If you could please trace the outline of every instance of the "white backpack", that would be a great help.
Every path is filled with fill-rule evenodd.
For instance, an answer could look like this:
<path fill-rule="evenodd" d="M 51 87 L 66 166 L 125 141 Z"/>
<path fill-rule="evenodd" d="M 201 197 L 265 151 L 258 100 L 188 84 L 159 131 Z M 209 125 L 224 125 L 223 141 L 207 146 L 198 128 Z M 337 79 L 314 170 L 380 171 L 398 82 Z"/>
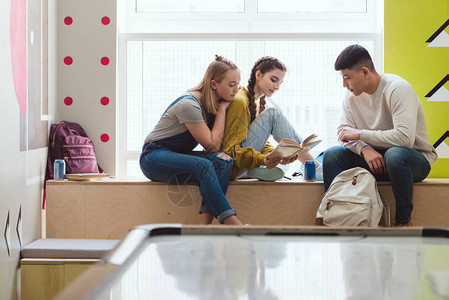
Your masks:
<path fill-rule="evenodd" d="M 365 169 L 360 167 L 357 167 L 343 171 L 335 177 L 323 198 L 317 213 L 317 218 L 323 218 L 323 225 L 332 226 L 362 226 L 377 227 L 381 219 L 384 206 L 381 198 L 379 194 L 375 177 L 371 173 Z"/>

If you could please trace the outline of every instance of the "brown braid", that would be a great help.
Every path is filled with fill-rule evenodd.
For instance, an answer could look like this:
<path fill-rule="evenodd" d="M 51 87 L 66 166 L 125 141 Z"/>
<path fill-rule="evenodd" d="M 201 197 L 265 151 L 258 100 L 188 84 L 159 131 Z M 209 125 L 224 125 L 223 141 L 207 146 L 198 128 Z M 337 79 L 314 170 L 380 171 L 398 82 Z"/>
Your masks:
<path fill-rule="evenodd" d="M 284 71 L 287 71 L 286 67 L 281 61 L 276 58 L 270 56 L 266 56 L 259 59 L 254 65 L 251 71 L 250 77 L 248 81 L 247 90 L 247 96 L 249 100 L 249 107 L 251 118 L 251 122 L 256 118 L 257 106 L 255 100 L 255 94 L 254 89 L 256 82 L 256 73 L 259 69 L 262 74 L 277 69 Z M 260 107 L 259 114 L 265 109 L 266 99 L 264 94 L 259 100 L 259 109 Z"/>

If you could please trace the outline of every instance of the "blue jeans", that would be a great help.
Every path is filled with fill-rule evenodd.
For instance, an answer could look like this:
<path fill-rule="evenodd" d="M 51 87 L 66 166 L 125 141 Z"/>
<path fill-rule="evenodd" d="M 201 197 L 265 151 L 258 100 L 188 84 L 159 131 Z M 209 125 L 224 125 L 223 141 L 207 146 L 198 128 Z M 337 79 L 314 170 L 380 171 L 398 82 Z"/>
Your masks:
<path fill-rule="evenodd" d="M 146 145 L 140 157 L 140 166 L 145 176 L 151 180 L 178 184 L 197 183 L 202 197 L 202 201 L 200 213 L 205 212 L 211 213 L 217 218 L 220 223 L 229 216 L 236 215 L 236 211 L 230 207 L 225 195 L 229 184 L 233 161 L 230 157 L 223 153 L 208 153 L 200 151 L 192 151 L 188 154 L 178 153 L 161 146 L 150 143 Z"/>
<path fill-rule="evenodd" d="M 297 133 L 285 116 L 281 111 L 273 107 L 267 107 L 260 115 L 255 118 L 248 128 L 246 139 L 242 141 L 241 146 L 244 147 L 250 147 L 257 151 L 261 152 L 262 151 L 271 134 L 277 143 L 284 138 L 288 138 L 294 140 L 299 143 L 302 142 L 302 138 Z"/>
<path fill-rule="evenodd" d="M 386 150 L 375 150 L 384 156 L 384 158 L 388 174 L 373 174 L 378 181 L 391 181 L 392 188 L 396 202 L 396 209 L 395 220 L 397 224 L 404 224 L 410 222 L 413 205 L 413 183 L 422 181 L 426 178 L 431 168 L 426 158 L 418 151 L 401 147 L 393 147 Z M 343 171 L 355 167 L 361 167 L 366 169 L 371 172 L 368 165 L 363 157 L 341 146 L 335 146 L 325 151 L 323 161 L 323 170 L 325 190 L 327 191 L 334 178 Z"/>
<path fill-rule="evenodd" d="M 241 142 L 241 147 L 245 148 L 248 147 L 252 148 L 256 151 L 261 152 L 264 148 L 271 134 L 277 143 L 284 138 L 288 138 L 297 141 L 298 143 L 302 142 L 302 138 L 297 133 L 285 116 L 280 110 L 274 107 L 268 107 L 259 115 L 255 118 L 248 128 L 246 139 Z M 239 177 L 248 170 L 245 169 L 239 169 Z"/>

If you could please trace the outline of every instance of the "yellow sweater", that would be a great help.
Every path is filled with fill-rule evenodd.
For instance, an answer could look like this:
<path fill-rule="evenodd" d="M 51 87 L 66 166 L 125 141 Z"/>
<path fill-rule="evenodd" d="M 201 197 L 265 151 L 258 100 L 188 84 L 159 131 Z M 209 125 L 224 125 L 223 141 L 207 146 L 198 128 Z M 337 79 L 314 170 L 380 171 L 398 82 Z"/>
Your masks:
<path fill-rule="evenodd" d="M 247 137 L 247 133 L 251 118 L 249 108 L 249 100 L 246 94 L 246 90 L 242 87 L 236 95 L 233 102 L 229 105 L 227 109 L 225 130 L 221 150 L 231 156 L 234 161 L 231 176 L 231 180 L 235 180 L 239 172 L 239 168 L 252 169 L 264 165 L 264 156 L 275 148 L 267 142 L 262 152 L 259 152 L 250 147 L 242 148 L 240 143 Z"/>

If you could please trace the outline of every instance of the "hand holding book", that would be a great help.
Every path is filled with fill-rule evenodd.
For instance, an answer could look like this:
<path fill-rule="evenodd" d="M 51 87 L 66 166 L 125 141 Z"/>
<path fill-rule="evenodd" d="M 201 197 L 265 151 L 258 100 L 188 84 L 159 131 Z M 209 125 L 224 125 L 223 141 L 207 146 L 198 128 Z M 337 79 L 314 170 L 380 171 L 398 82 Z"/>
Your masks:
<path fill-rule="evenodd" d="M 318 144 L 323 140 L 319 140 L 316 134 L 312 134 L 303 140 L 301 144 L 293 140 L 284 138 L 279 143 L 274 150 L 266 155 L 267 158 L 274 158 L 289 159 L 296 155 L 300 152 L 305 151 L 309 151 L 311 146 Z"/>

